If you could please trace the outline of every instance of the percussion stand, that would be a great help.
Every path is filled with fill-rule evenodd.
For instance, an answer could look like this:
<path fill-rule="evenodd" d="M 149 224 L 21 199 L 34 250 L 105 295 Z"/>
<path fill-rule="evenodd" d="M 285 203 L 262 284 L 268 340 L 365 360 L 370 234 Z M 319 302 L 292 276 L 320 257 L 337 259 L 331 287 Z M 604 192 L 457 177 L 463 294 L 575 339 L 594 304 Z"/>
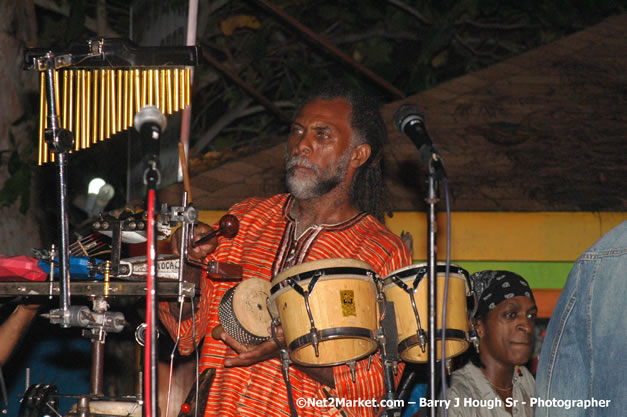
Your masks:
<path fill-rule="evenodd" d="M 380 318 L 380 328 L 377 333 L 377 338 L 381 347 L 380 351 L 383 368 L 384 383 L 386 392 L 384 398 L 386 401 L 386 407 L 383 415 L 387 417 L 401 417 L 402 408 L 393 405 L 398 398 L 394 385 L 394 375 L 398 370 L 398 363 L 400 358 L 398 352 L 398 333 L 394 303 L 386 301 L 381 284 L 377 295 L 379 307 L 379 311 L 383 312 Z"/>
<path fill-rule="evenodd" d="M 289 367 L 291 363 L 288 350 L 286 346 L 281 345 L 281 344 L 276 336 L 276 329 L 279 325 L 279 321 L 276 317 L 272 322 L 271 328 L 272 338 L 280 349 L 280 357 L 282 374 L 286 385 L 288 400 L 290 411 L 290 417 L 298 417 L 293 397 L 293 393 L 289 375 Z"/>
<path fill-rule="evenodd" d="M 428 187 L 426 201 L 429 206 L 427 220 L 428 235 L 427 248 L 428 256 L 427 260 L 428 274 L 428 338 L 429 354 L 428 358 L 429 366 L 429 378 L 430 404 L 436 404 L 436 345 L 436 317 L 437 312 L 436 269 L 437 265 L 436 248 L 437 223 L 435 205 L 439 201 L 438 194 L 438 181 L 446 176 L 444 168 L 442 164 L 441 159 L 437 153 L 433 152 L 428 159 Z M 430 409 L 430 416 L 435 417 L 436 413 L 436 409 L 433 405 Z"/>
<path fill-rule="evenodd" d="M 188 205 L 188 195 L 187 191 L 184 191 L 183 196 L 182 207 L 170 207 L 169 214 L 166 205 L 162 209 L 162 216 L 164 221 L 167 216 L 171 222 L 177 222 L 182 223 L 181 239 L 179 243 L 179 258 L 178 281 L 179 285 L 178 302 L 183 304 L 184 300 L 183 290 L 184 274 L 184 267 L 186 260 L 188 248 L 188 241 L 190 234 L 190 228 L 197 224 L 198 220 L 198 212 L 192 204 Z"/>
<path fill-rule="evenodd" d="M 74 144 L 74 138 L 71 132 L 60 127 L 58 111 L 55 94 L 55 83 L 54 70 L 57 62 L 63 67 L 63 57 L 56 57 L 51 51 L 37 60 L 39 67 L 45 71 L 46 98 L 48 103 L 47 120 L 47 128 L 45 132 L 45 138 L 48 145 L 56 155 L 56 162 L 58 169 L 61 245 L 59 257 L 59 266 L 61 290 L 61 309 L 54 311 L 62 317 L 61 326 L 66 328 L 70 326 L 69 320 L 70 312 L 70 284 L 69 251 L 69 227 L 67 209 L 67 189 L 65 168 L 67 163 L 67 156 Z"/>

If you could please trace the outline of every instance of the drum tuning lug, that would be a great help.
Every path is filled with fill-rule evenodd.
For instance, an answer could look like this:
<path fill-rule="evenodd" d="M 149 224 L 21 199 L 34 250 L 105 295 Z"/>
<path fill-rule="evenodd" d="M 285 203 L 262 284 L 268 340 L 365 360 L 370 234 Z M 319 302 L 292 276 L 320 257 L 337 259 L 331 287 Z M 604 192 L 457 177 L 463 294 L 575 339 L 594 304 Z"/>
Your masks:
<path fill-rule="evenodd" d="M 354 361 L 350 361 L 346 364 L 348 365 L 351 377 L 353 383 L 356 383 L 356 362 L 353 360 Z"/>
<path fill-rule="evenodd" d="M 448 375 L 451 375 L 452 371 L 452 363 L 451 359 L 446 359 L 445 364 Z"/>
<path fill-rule="evenodd" d="M 419 344 L 423 353 L 425 353 L 426 349 L 426 336 L 424 331 L 421 327 L 418 331 L 418 336 Z"/>
<path fill-rule="evenodd" d="M 310 331 L 312 342 L 314 349 L 316 358 L 317 357 L 319 357 L 319 341 L 317 329 L 313 326 Z"/>
<path fill-rule="evenodd" d="M 368 358 L 367 371 L 370 372 L 370 369 L 372 361 L 372 356 L 371 354 Z"/>

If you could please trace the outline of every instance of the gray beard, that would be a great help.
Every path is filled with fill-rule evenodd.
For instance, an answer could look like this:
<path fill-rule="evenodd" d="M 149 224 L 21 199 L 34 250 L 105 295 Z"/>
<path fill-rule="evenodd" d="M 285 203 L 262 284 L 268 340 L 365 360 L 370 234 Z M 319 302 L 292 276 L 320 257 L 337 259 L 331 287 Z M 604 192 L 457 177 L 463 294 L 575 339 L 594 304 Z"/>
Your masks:
<path fill-rule="evenodd" d="M 296 199 L 303 200 L 307 200 L 323 196 L 331 191 L 339 185 L 345 177 L 348 169 L 349 161 L 352 150 L 350 147 L 342 156 L 333 170 L 331 168 L 324 172 L 318 167 L 310 163 L 305 159 L 300 159 L 296 156 L 291 158 L 286 157 L 286 185 L 288 190 Z M 313 175 L 306 178 L 298 178 L 294 175 L 295 165 L 301 165 L 313 170 Z"/>

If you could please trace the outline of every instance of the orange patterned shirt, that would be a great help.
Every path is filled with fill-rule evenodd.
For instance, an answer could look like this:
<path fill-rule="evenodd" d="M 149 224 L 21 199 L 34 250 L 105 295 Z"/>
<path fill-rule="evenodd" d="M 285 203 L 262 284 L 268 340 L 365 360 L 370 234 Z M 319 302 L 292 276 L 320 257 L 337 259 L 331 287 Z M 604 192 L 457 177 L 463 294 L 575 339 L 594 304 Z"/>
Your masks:
<path fill-rule="evenodd" d="M 294 198 L 284 193 L 267 199 L 251 198 L 233 206 L 228 212 L 237 217 L 240 223 L 238 235 L 232 239 L 220 238 L 218 248 L 208 259 L 239 264 L 243 266 L 243 279 L 254 277 L 270 280 L 281 271 L 294 265 L 309 261 L 333 258 L 352 258 L 368 262 L 381 278 L 411 263 L 410 256 L 402 241 L 371 215 L 362 213 L 340 224 L 311 226 L 299 237 L 295 236 L 296 223 L 289 215 Z M 201 297 L 196 315 L 196 342 L 205 337 L 200 356 L 200 372 L 209 367 L 217 369 L 210 391 L 205 416 L 289 416 L 287 389 L 282 376 L 280 359 L 272 359 L 246 367 L 224 368 L 224 360 L 228 357 L 235 357 L 236 353 L 222 342 L 211 337 L 211 330 L 219 324 L 218 307 L 224 293 L 238 283 L 206 280 L 201 281 Z M 347 365 L 333 366 L 335 390 L 323 385 L 297 369 L 290 367 L 290 378 L 294 399 L 311 399 L 304 408 L 297 408 L 298 416 L 374 416 L 379 409 L 364 405 L 366 400 L 380 400 L 385 392 L 380 354 L 371 355 L 370 366 L 367 358 L 356 363 L 356 378 L 354 383 Z M 193 352 L 193 320 L 189 319 L 181 324 L 181 337 L 179 349 L 183 355 Z M 174 339 L 179 325 L 168 312 L 167 304 L 161 303 L 159 316 Z M 328 407 L 316 405 L 338 405 L 339 401 L 327 401 L 330 397 L 343 399 L 344 407 Z M 399 382 L 403 367 L 401 362 L 395 383 Z"/>

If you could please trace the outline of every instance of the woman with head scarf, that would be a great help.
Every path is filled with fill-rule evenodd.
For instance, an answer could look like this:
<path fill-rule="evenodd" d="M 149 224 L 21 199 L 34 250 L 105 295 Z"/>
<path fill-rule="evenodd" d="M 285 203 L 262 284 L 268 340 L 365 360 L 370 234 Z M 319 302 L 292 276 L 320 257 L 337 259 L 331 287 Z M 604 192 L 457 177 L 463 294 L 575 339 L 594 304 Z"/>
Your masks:
<path fill-rule="evenodd" d="M 537 309 L 532 292 L 526 280 L 517 274 L 507 271 L 481 271 L 472 275 L 471 279 L 476 301 L 471 319 L 473 342 L 476 352 L 465 366 L 453 373 L 447 397 L 450 401 L 448 408 L 448 416 L 505 417 L 533 417 L 533 409 L 530 403 L 534 392 L 534 378 L 524 365 L 528 362 L 533 351 L 534 331 Z"/>

